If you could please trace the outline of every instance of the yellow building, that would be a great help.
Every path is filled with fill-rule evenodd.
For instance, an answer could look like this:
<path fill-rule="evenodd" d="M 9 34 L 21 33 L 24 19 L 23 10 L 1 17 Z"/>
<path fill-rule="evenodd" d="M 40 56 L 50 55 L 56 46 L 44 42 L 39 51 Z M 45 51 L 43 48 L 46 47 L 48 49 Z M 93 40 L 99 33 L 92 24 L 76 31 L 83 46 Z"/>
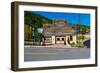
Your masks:
<path fill-rule="evenodd" d="M 30 41 L 32 38 L 31 34 L 32 36 L 32 27 L 29 25 L 25 24 L 24 29 L 24 40 L 26 41 Z"/>

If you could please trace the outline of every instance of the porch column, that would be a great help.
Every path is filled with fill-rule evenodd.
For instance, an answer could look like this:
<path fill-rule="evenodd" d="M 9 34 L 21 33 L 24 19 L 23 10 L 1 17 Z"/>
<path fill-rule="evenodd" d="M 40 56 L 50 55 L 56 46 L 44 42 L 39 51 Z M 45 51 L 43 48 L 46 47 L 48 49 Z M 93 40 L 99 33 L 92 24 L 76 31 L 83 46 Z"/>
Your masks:
<path fill-rule="evenodd" d="M 65 37 L 66 41 L 65 41 L 67 45 L 68 43 L 68 36 Z"/>
<path fill-rule="evenodd" d="M 76 40 L 76 35 L 73 35 L 73 40 L 75 43 L 76 45 L 77 38 Z"/>
<path fill-rule="evenodd" d="M 55 36 L 52 36 L 52 44 L 55 44 Z"/>

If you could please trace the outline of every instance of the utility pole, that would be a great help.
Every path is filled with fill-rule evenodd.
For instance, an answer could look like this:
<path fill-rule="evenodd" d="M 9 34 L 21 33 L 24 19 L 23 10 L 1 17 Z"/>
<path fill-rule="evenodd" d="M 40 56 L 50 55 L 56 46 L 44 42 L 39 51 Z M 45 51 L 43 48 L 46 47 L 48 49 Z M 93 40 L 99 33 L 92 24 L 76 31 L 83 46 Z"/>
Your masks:
<path fill-rule="evenodd" d="M 80 38 L 79 40 L 80 34 L 80 30 L 81 20 L 81 16 L 82 15 L 78 14 L 78 20 L 77 31 L 77 38 L 79 44 L 80 42 Z"/>

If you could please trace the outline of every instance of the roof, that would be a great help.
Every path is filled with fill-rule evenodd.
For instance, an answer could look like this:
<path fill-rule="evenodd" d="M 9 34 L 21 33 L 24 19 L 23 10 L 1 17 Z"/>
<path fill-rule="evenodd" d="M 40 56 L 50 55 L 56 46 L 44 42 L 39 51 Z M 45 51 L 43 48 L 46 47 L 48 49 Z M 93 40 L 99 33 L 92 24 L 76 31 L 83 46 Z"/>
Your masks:
<path fill-rule="evenodd" d="M 73 26 L 69 24 L 49 24 L 47 25 L 43 25 L 43 35 L 46 36 L 52 36 L 53 35 L 58 36 L 62 36 L 71 35 L 75 35 L 76 34 L 76 30 L 72 28 Z"/>

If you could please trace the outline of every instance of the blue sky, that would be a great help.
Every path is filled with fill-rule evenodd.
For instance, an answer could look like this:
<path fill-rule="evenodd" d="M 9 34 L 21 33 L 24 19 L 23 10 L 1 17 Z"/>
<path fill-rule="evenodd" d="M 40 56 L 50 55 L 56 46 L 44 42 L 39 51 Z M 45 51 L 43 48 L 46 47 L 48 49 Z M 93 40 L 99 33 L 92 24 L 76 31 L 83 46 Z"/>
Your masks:
<path fill-rule="evenodd" d="M 77 24 L 87 25 L 90 26 L 90 14 L 76 13 L 68 13 L 54 12 L 37 12 L 35 11 L 34 13 L 44 16 L 50 19 L 64 19 L 68 21 L 68 23 Z"/>

